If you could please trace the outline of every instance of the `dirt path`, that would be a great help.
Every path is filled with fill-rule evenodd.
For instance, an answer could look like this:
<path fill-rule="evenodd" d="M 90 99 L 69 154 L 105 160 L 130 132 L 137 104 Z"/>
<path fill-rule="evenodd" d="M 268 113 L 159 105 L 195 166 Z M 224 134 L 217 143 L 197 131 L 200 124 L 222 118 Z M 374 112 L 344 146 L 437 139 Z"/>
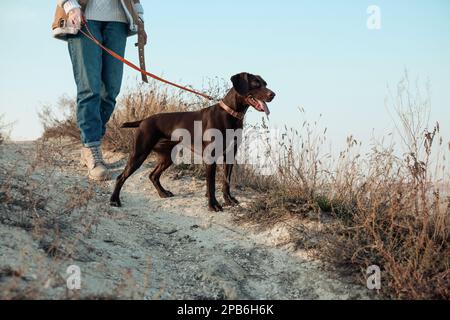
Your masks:
<path fill-rule="evenodd" d="M 218 214 L 208 212 L 204 195 L 205 181 L 187 176 L 175 179 L 172 172 L 163 179 L 163 184 L 177 196 L 171 199 L 159 199 L 148 179 L 150 162 L 129 180 L 122 193 L 123 208 L 118 209 L 107 206 L 113 183 L 92 184 L 87 181 L 84 171 L 79 169 L 77 148 L 57 146 L 39 146 L 33 143 L 10 143 L 0 147 L 0 165 L 4 175 L 17 172 L 12 180 L 16 187 L 22 185 L 47 200 L 46 208 L 42 210 L 57 217 L 65 217 L 58 225 L 58 239 L 42 225 L 39 230 L 24 227 L 16 218 L 24 214 L 23 204 L 10 205 L 0 224 L 0 287 L 2 296 L 7 296 L 26 288 L 33 288 L 36 297 L 64 298 L 68 296 L 65 287 L 66 268 L 72 264 L 79 266 L 82 273 L 82 288 L 78 297 L 115 297 L 141 299 L 355 299 L 368 298 L 365 289 L 345 282 L 335 275 L 326 272 L 320 263 L 281 247 L 274 246 L 282 231 L 259 233 L 252 228 L 234 225 L 230 211 Z M 238 192 L 244 208 L 252 199 L 251 193 Z M 109 155 L 111 161 L 123 164 L 121 155 Z M 50 149 L 59 151 L 50 157 Z"/>

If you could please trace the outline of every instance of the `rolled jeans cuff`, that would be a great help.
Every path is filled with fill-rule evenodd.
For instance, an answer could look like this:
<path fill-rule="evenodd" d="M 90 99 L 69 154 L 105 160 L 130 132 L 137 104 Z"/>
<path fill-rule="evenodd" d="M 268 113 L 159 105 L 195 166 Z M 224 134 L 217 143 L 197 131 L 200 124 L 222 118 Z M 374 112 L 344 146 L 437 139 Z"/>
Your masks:
<path fill-rule="evenodd" d="M 84 146 L 87 148 L 97 147 L 101 146 L 101 141 L 97 141 L 97 142 L 84 143 Z"/>

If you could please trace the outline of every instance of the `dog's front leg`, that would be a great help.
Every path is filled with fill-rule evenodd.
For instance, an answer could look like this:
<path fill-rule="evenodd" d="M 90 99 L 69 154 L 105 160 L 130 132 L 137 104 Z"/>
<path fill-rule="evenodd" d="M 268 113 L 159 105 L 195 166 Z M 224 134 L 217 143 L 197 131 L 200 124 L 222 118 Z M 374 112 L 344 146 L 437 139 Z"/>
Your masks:
<path fill-rule="evenodd" d="M 231 181 L 233 168 L 234 164 L 224 164 L 223 188 L 223 193 L 225 204 L 228 206 L 234 206 L 239 205 L 239 201 L 231 195 L 230 189 L 231 187 Z"/>
<path fill-rule="evenodd" d="M 217 164 L 215 163 L 211 165 L 206 165 L 207 188 L 207 193 L 209 209 L 211 211 L 219 212 L 224 210 L 217 200 L 215 194 L 215 188 L 216 172 Z"/>
<path fill-rule="evenodd" d="M 231 195 L 230 188 L 231 190 L 231 181 L 234 164 L 236 160 L 236 156 L 238 151 L 238 143 L 235 142 L 228 150 L 228 153 L 225 149 L 224 157 L 225 161 L 223 167 L 224 174 L 223 177 L 223 193 L 225 205 L 230 206 L 234 206 L 239 205 L 239 201 Z"/>

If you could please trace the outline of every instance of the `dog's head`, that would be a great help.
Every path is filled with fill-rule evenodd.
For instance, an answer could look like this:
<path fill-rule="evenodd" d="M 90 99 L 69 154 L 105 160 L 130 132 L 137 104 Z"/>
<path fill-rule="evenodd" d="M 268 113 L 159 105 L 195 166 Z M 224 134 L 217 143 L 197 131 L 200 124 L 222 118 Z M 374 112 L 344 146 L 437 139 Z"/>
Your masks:
<path fill-rule="evenodd" d="M 255 75 L 247 73 L 241 73 L 232 77 L 231 79 L 234 88 L 239 95 L 243 97 L 248 105 L 250 105 L 260 112 L 265 112 L 268 116 L 270 113 L 267 103 L 272 102 L 276 94 L 271 90 L 267 88 L 267 84 L 262 77 Z"/>

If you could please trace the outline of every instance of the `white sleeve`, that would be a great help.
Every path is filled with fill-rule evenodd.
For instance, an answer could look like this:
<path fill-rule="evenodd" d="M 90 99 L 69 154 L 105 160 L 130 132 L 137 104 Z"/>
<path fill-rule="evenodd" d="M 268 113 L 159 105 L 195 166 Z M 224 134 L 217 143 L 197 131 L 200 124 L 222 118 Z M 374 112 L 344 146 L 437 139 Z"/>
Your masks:
<path fill-rule="evenodd" d="M 134 8 L 137 14 L 138 14 L 140 18 L 144 23 L 144 10 L 142 4 L 138 3 L 135 3 L 134 6 Z"/>
<path fill-rule="evenodd" d="M 77 0 L 58 0 L 58 5 L 59 5 L 64 8 L 65 12 L 68 13 L 72 10 L 76 8 L 80 8 L 80 6 Z"/>

